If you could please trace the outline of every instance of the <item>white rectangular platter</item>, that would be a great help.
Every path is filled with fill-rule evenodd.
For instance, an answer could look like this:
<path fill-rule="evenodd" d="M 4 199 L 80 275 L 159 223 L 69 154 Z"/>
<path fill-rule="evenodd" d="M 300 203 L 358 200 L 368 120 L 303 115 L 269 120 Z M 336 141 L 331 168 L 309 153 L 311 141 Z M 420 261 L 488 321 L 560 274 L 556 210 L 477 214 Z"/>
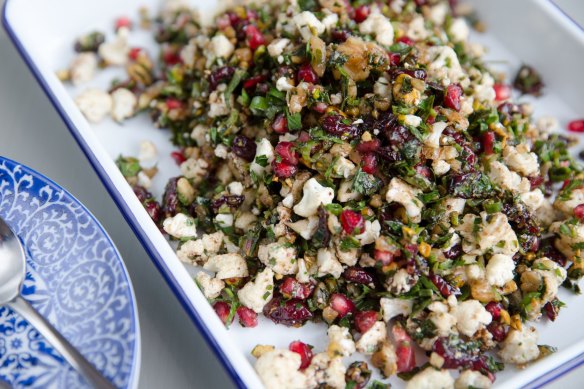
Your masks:
<path fill-rule="evenodd" d="M 154 180 L 153 194 L 160 197 L 167 179 L 180 173 L 169 153 L 173 151 L 168 132 L 154 128 L 146 115 L 138 116 L 120 125 L 110 120 L 91 126 L 73 103 L 73 98 L 81 90 L 64 86 L 54 72 L 66 68 L 73 57 L 72 44 L 74 38 L 93 29 L 111 33 L 114 19 L 123 15 L 137 19 L 137 10 L 144 5 L 155 11 L 162 0 L 6 0 L 3 16 L 3 23 L 28 66 L 52 102 L 153 260 L 180 301 L 238 386 L 256 388 L 262 386 L 252 367 L 253 359 L 249 351 L 258 343 L 286 347 L 292 340 L 301 339 L 321 350 L 325 345 L 324 329 L 320 325 L 310 324 L 298 329 L 275 326 L 264 319 L 257 328 L 249 329 L 235 325 L 226 330 L 194 282 L 189 272 L 178 260 L 173 250 L 150 218 L 113 162 L 120 155 L 137 155 L 140 142 L 149 139 L 157 145 L 160 156 L 158 166 L 161 172 Z M 544 96 L 538 99 L 522 98 L 533 103 L 537 117 L 555 115 L 564 129 L 568 121 L 584 115 L 584 32 L 549 0 L 525 0 L 519 1 L 497 0 L 486 1 L 474 0 L 473 4 L 488 27 L 486 34 L 472 36 L 471 40 L 484 44 L 489 50 L 487 57 L 500 69 L 512 76 L 522 62 L 532 65 L 541 72 L 547 85 Z M 567 305 L 556 322 L 538 324 L 541 335 L 540 343 L 558 347 L 558 352 L 522 370 L 509 369 L 497 375 L 496 388 L 536 387 L 541 386 L 584 362 L 584 296 L 578 297 L 564 292 L 559 296 Z M 107 69 L 85 86 L 106 89 L 112 79 L 122 75 L 123 69 Z M 155 45 L 150 33 L 142 31 L 131 34 L 132 45 L 154 49 Z M 194 0 L 193 5 L 199 6 L 209 18 L 218 0 Z M 390 380 L 397 387 L 403 386 L 400 380 Z"/>

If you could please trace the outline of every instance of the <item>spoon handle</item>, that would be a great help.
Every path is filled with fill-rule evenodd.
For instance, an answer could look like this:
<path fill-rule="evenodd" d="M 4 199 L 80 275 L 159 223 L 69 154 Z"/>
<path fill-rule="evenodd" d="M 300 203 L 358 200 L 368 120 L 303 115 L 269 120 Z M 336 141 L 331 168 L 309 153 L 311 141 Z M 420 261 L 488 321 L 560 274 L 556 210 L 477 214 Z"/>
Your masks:
<path fill-rule="evenodd" d="M 83 376 L 90 385 L 97 389 L 114 389 L 115 387 L 76 349 L 25 299 L 19 295 L 7 305 L 26 319 L 64 358 L 75 370 Z"/>

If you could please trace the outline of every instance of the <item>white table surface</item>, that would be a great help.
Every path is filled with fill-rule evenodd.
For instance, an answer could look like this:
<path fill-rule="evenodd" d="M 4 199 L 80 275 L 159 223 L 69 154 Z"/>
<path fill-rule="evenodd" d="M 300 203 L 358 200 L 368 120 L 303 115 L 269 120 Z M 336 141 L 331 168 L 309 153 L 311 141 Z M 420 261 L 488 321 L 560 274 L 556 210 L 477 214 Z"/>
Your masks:
<path fill-rule="evenodd" d="M 11 44 L 4 31 L 0 30 L 0 155 L 16 160 L 50 177 L 73 194 L 97 217 L 113 239 L 124 259 L 132 280 L 138 301 L 142 339 L 142 362 L 139 388 L 228 388 L 233 386 L 229 378 L 178 302 L 123 218 L 94 171 L 65 126 Z M 548 388 L 584 388 L 584 369 L 582 367 L 550 384 Z M 573 0 L 557 0 L 573 17 L 584 25 L 584 2 Z"/>

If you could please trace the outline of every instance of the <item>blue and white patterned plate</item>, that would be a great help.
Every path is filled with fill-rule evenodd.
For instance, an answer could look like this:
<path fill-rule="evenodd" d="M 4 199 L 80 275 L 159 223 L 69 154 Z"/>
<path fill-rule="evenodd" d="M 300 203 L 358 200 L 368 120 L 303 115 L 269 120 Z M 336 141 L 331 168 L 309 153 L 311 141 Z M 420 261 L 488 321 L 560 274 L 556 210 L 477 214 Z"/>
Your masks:
<path fill-rule="evenodd" d="M 27 255 L 27 274 L 22 293 L 68 340 L 119 388 L 136 388 L 140 361 L 140 340 L 137 310 L 130 280 L 120 255 L 99 223 L 84 206 L 62 188 L 42 175 L 13 161 L 0 157 L 0 214 L 15 231 L 24 244 Z M 2 307 L 0 311 L 0 378 L 11 383 L 12 387 L 53 388 L 86 388 L 83 380 L 44 339 L 35 329 L 8 308 Z"/>

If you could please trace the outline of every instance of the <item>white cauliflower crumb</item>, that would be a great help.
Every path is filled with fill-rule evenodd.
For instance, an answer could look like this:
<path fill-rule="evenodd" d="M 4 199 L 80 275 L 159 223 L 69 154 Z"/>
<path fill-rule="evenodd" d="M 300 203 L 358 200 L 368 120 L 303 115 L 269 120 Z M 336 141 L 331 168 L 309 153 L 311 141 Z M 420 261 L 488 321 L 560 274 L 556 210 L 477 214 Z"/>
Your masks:
<path fill-rule="evenodd" d="M 380 299 L 380 305 L 382 309 L 383 315 L 384 320 L 387 322 L 396 317 L 402 315 L 406 317 L 410 315 L 412 311 L 413 305 L 413 300 L 408 299 L 392 298 L 386 298 L 384 297 Z"/>
<path fill-rule="evenodd" d="M 215 57 L 221 58 L 228 59 L 234 51 L 235 47 L 230 41 L 227 37 L 221 34 L 217 34 L 210 40 L 211 46 L 211 50 Z"/>
<path fill-rule="evenodd" d="M 383 15 L 379 13 L 371 13 L 363 22 L 359 24 L 359 33 L 365 34 L 374 35 L 377 42 L 382 45 L 388 46 L 393 43 L 394 36 L 394 32 L 393 28 L 389 19 Z"/>
<path fill-rule="evenodd" d="M 273 280 L 274 276 L 274 272 L 269 268 L 265 268 L 263 271 L 258 273 L 254 281 L 250 281 L 247 283 L 237 293 L 239 300 L 243 305 L 253 310 L 257 313 L 261 313 L 265 305 L 273 298 L 274 282 Z"/>
<path fill-rule="evenodd" d="M 509 168 L 504 164 L 498 161 L 494 161 L 490 163 L 488 174 L 488 177 L 497 185 L 503 189 L 518 193 L 523 193 L 529 191 L 531 186 L 529 182 L 526 178 L 523 178 L 518 174 L 509 170 Z"/>
<path fill-rule="evenodd" d="M 477 371 L 471 370 L 464 370 L 456 380 L 455 382 L 454 389 L 467 389 L 471 387 L 478 389 L 487 389 L 491 388 L 492 384 L 491 380 L 486 376 Z"/>
<path fill-rule="evenodd" d="M 326 29 L 325 25 L 310 11 L 304 11 L 294 16 L 293 20 L 304 41 L 307 41 L 314 35 L 318 36 L 324 33 Z"/>
<path fill-rule="evenodd" d="M 386 323 L 382 321 L 379 321 L 374 323 L 372 327 L 363 334 L 356 343 L 356 349 L 357 351 L 366 355 L 370 355 L 374 353 L 378 350 L 379 346 L 387 337 L 387 327 Z"/>
<path fill-rule="evenodd" d="M 257 145 L 255 157 L 253 161 L 250 166 L 250 171 L 255 174 L 259 177 L 262 177 L 264 173 L 271 169 L 271 164 L 275 157 L 274 153 L 274 149 L 271 143 L 268 139 L 262 138 Z M 264 164 L 259 164 L 258 162 L 261 158 L 266 160 L 265 167 Z"/>
<path fill-rule="evenodd" d="M 190 216 L 186 215 L 182 213 L 175 214 L 175 216 L 167 218 L 163 221 L 163 230 L 171 236 L 178 239 L 185 238 L 192 238 L 197 236 L 197 229 L 195 219 Z"/>
<path fill-rule="evenodd" d="M 530 327 L 523 325 L 521 330 L 511 329 L 505 340 L 501 344 L 501 350 L 499 351 L 499 355 L 505 363 L 523 364 L 532 361 L 539 357 L 540 352 L 537 345 L 538 337 L 537 331 L 534 327 Z"/>
<path fill-rule="evenodd" d="M 456 324 L 457 328 L 461 333 L 470 337 L 474 335 L 478 330 L 491 323 L 492 319 L 491 315 L 478 300 L 467 300 L 460 303 L 452 309 L 452 314 L 456 319 Z"/>
<path fill-rule="evenodd" d="M 260 245 L 258 249 L 258 258 L 264 265 L 271 268 L 276 273 L 282 275 L 295 274 L 298 269 L 298 265 L 296 255 L 296 248 L 287 242 L 275 242 L 265 245 Z"/>
<path fill-rule="evenodd" d="M 513 256 L 519 249 L 519 244 L 515 232 L 509 223 L 506 215 L 500 212 L 490 215 L 483 211 L 480 216 L 469 214 L 465 215 L 460 225 L 456 229 L 463 238 L 462 246 L 465 253 L 475 255 L 482 255 L 490 251 L 494 254 L 500 253 Z"/>
<path fill-rule="evenodd" d="M 74 85 L 78 85 L 90 81 L 94 77 L 95 71 L 97 67 L 98 62 L 96 54 L 92 52 L 83 52 L 78 55 L 71 63 L 69 72 L 71 81 Z"/>
<path fill-rule="evenodd" d="M 486 277 L 488 282 L 492 285 L 501 287 L 505 285 L 509 281 L 513 280 L 514 276 L 515 263 L 511 255 L 495 254 L 489 260 L 486 267 Z"/>
<path fill-rule="evenodd" d="M 98 51 L 99 55 L 107 64 L 112 65 L 118 66 L 125 65 L 128 61 L 128 53 L 130 49 L 128 42 L 128 29 L 124 28 L 118 29 L 118 34 L 113 42 L 106 42 L 100 45 Z"/>
<path fill-rule="evenodd" d="M 96 89 L 89 89 L 80 94 L 75 99 L 76 104 L 87 120 L 93 123 L 99 123 L 105 116 L 111 112 L 112 104 L 112 98 L 107 92 Z"/>
<path fill-rule="evenodd" d="M 407 216 L 415 223 L 419 223 L 421 220 L 421 212 L 424 204 L 416 197 L 422 193 L 422 191 L 411 186 L 401 179 L 394 177 L 391 181 L 386 194 L 386 201 L 389 203 L 396 202 L 404 206 Z"/>
<path fill-rule="evenodd" d="M 312 388 L 324 386 L 336 389 L 345 389 L 345 375 L 346 369 L 340 357 L 332 358 L 329 357 L 328 353 L 325 352 L 314 355 L 310 365 L 306 368 L 305 373 L 307 380 L 306 387 Z"/>
<path fill-rule="evenodd" d="M 344 270 L 342 264 L 338 260 L 334 254 L 330 249 L 322 248 L 318 250 L 317 256 L 318 274 L 319 278 L 320 277 L 330 274 L 335 278 L 339 278 Z"/>
<path fill-rule="evenodd" d="M 203 158 L 197 159 L 193 158 L 189 158 L 180 165 L 180 169 L 182 174 L 188 179 L 195 179 L 195 182 L 200 182 L 205 175 L 207 174 L 207 170 L 209 166 L 207 162 Z"/>
<path fill-rule="evenodd" d="M 447 370 L 438 370 L 433 367 L 428 367 L 409 380 L 406 386 L 406 389 L 452 389 L 454 385 L 454 380 L 449 371 Z"/>
<path fill-rule="evenodd" d="M 504 161 L 512 170 L 525 176 L 532 176 L 539 173 L 539 165 L 537 155 L 534 153 L 529 151 L 529 147 L 523 143 L 515 147 L 513 146 L 507 146 L 503 151 L 503 155 Z"/>
<path fill-rule="evenodd" d="M 334 190 L 331 188 L 322 186 L 315 178 L 311 178 L 303 185 L 303 196 L 300 202 L 294 206 L 293 210 L 298 216 L 309 217 L 315 215 L 319 206 L 322 205 L 327 205 L 331 203 L 334 197 Z"/>
<path fill-rule="evenodd" d="M 341 327 L 337 325 L 333 325 L 328 328 L 329 346 L 328 344 L 329 355 L 344 357 L 349 356 L 355 352 L 356 348 L 355 343 L 347 327 Z"/>
<path fill-rule="evenodd" d="M 213 277 L 202 271 L 196 275 L 195 279 L 197 283 L 200 287 L 203 293 L 207 299 L 214 299 L 218 297 L 225 286 L 224 281 Z"/>
<path fill-rule="evenodd" d="M 297 389 L 302 389 L 307 386 L 306 377 L 299 369 L 301 364 L 301 358 L 299 354 L 288 350 L 272 350 L 261 355 L 256 362 L 254 367 L 264 385 L 268 388 Z"/>
<path fill-rule="evenodd" d="M 129 90 L 125 88 L 118 88 L 111 94 L 112 100 L 112 107 L 111 114 L 112 118 L 118 122 L 120 122 L 134 115 L 137 104 L 137 99 L 135 95 Z"/>
<path fill-rule="evenodd" d="M 217 255 L 210 257 L 203 267 L 206 270 L 217 272 L 216 278 L 220 279 L 235 278 L 247 277 L 249 273 L 248 272 L 247 264 L 244 258 L 240 255 L 236 253 L 229 253 L 227 254 Z"/>
<path fill-rule="evenodd" d="M 199 239 L 190 240 L 181 245 L 177 253 L 179 259 L 184 262 L 194 264 L 200 263 L 206 261 L 208 257 L 214 255 L 220 251 L 223 243 L 224 235 L 223 231 L 218 231 L 211 234 L 205 234 Z"/>

